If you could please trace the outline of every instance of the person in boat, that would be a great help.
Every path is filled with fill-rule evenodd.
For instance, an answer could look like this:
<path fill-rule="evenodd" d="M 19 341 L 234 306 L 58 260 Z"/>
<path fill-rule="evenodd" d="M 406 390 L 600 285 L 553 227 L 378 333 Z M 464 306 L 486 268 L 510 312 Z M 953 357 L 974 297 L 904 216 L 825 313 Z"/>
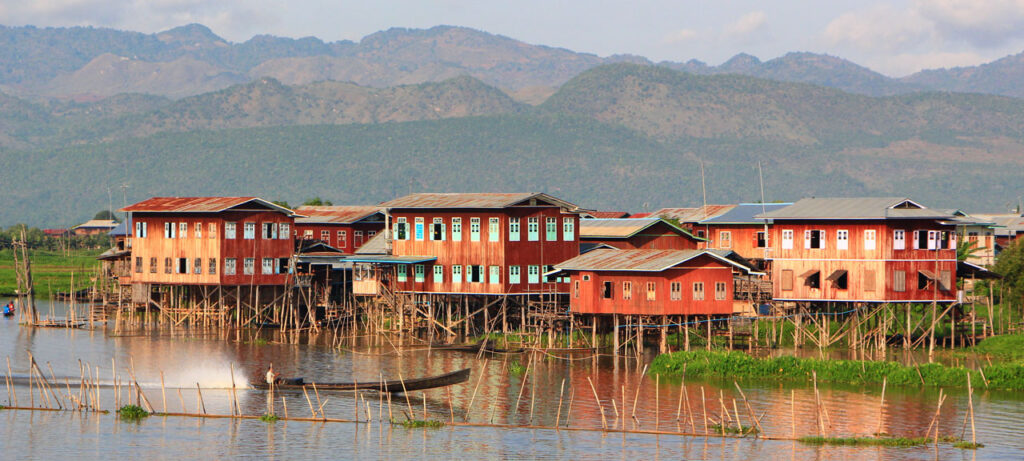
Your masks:
<path fill-rule="evenodd" d="M 275 373 L 272 364 L 271 363 L 266 374 L 266 383 L 269 385 L 277 384 L 280 379 L 280 373 Z"/>
<path fill-rule="evenodd" d="M 14 306 L 12 301 L 10 301 L 4 306 L 3 315 L 8 316 L 13 315 L 14 313 Z"/>

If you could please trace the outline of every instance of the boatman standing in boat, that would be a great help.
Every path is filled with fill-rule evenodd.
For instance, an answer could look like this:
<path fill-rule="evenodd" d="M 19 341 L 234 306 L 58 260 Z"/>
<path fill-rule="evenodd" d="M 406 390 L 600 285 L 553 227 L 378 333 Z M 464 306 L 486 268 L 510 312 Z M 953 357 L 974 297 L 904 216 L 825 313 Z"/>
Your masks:
<path fill-rule="evenodd" d="M 272 385 L 276 383 L 278 378 L 280 375 L 279 373 L 275 373 L 273 369 L 272 363 L 271 363 L 266 375 L 266 381 L 268 385 Z"/>

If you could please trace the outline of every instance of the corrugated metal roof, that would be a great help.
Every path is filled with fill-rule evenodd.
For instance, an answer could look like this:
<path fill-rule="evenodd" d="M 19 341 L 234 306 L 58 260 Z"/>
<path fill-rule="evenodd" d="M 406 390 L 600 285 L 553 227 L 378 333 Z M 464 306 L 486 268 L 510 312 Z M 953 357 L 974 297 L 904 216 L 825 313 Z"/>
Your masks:
<path fill-rule="evenodd" d="M 587 253 L 555 265 L 556 270 L 616 271 L 660 272 L 695 258 L 706 255 L 748 272 L 752 269 L 730 259 L 731 251 L 711 250 L 646 250 L 595 249 Z"/>
<path fill-rule="evenodd" d="M 354 223 L 381 212 L 381 208 L 376 206 L 301 206 L 295 209 L 295 212 L 304 217 L 296 218 L 296 223 L 303 224 L 319 224 L 323 223 L 342 224 Z"/>
<path fill-rule="evenodd" d="M 580 210 L 577 205 L 561 200 L 543 193 L 416 193 L 381 203 L 380 206 L 386 208 L 429 208 L 433 209 L 444 208 L 505 208 L 535 199 L 539 202 L 545 202 L 552 205 L 562 207 L 574 211 Z"/>
<path fill-rule="evenodd" d="M 688 232 L 660 218 L 644 218 L 640 219 L 626 218 L 619 218 L 617 219 L 586 219 L 580 220 L 580 228 L 579 232 L 580 238 L 627 238 L 637 234 L 642 231 L 659 223 L 664 223 L 667 227 L 695 240 L 701 240 Z"/>
<path fill-rule="evenodd" d="M 793 204 L 791 203 L 768 203 L 764 204 L 752 203 L 739 204 L 727 211 L 711 218 L 705 219 L 699 222 L 701 224 L 763 224 L 765 220 L 754 217 L 763 212 L 774 211 Z"/>
<path fill-rule="evenodd" d="M 590 211 L 586 213 L 585 218 L 602 219 L 608 219 L 625 218 L 630 216 L 629 212 L 619 211 Z"/>
<path fill-rule="evenodd" d="M 682 223 L 691 222 L 697 222 L 718 216 L 732 209 L 735 205 L 708 205 L 704 206 L 691 208 L 663 208 L 651 213 L 650 216 L 655 216 L 670 219 L 674 219 Z"/>
<path fill-rule="evenodd" d="M 93 219 L 86 222 L 73 227 L 72 229 L 87 228 L 103 228 L 112 229 L 117 227 L 118 223 L 112 220 L 97 220 Z"/>
<path fill-rule="evenodd" d="M 363 243 L 354 253 L 358 255 L 381 255 L 388 254 L 387 247 L 387 242 L 386 238 L 387 230 L 383 231 L 376 234 L 376 235 Z"/>
<path fill-rule="evenodd" d="M 344 261 L 349 262 L 374 263 L 389 264 L 413 264 L 434 261 L 438 258 L 435 256 L 402 256 L 380 255 L 359 255 L 355 256 L 344 257 Z"/>
<path fill-rule="evenodd" d="M 250 202 L 256 202 L 260 205 L 292 215 L 293 211 L 257 197 L 154 197 L 118 210 L 124 212 L 149 212 L 172 213 L 213 213 L 223 211 L 243 205 Z"/>
<path fill-rule="evenodd" d="M 928 219 L 950 219 L 954 217 L 939 210 L 928 209 L 904 197 L 857 197 L 855 198 L 805 198 L 789 206 L 756 216 L 772 219 Z"/>
<path fill-rule="evenodd" d="M 132 236 L 133 226 L 130 219 L 126 219 L 120 223 L 113 229 L 107 234 L 115 237 L 118 236 Z"/>

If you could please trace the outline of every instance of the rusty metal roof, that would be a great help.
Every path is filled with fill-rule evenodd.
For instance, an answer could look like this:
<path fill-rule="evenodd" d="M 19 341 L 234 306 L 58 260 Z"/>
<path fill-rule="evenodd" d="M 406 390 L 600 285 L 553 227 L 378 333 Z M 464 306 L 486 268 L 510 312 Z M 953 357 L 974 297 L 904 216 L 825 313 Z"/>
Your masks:
<path fill-rule="evenodd" d="M 118 223 L 112 220 L 100 220 L 92 219 L 94 220 L 89 220 L 84 223 L 72 227 L 72 229 L 83 229 L 87 228 L 108 229 L 113 229 L 117 227 Z"/>
<path fill-rule="evenodd" d="M 954 216 L 940 210 L 929 209 L 905 197 L 847 197 L 842 198 L 809 198 L 801 199 L 792 205 L 755 216 L 777 220 L 794 219 L 815 219 L 826 220 L 859 219 L 950 219 Z"/>
<path fill-rule="evenodd" d="M 732 259 L 731 251 L 713 250 L 652 250 L 648 249 L 634 250 L 604 249 L 595 249 L 589 252 L 555 265 L 555 270 L 616 271 L 660 272 L 704 255 L 708 256 L 749 273 L 754 273 L 752 268 Z"/>
<path fill-rule="evenodd" d="M 122 212 L 144 213 L 148 212 L 159 213 L 215 213 L 238 207 L 248 203 L 254 202 L 264 207 L 291 215 L 295 215 L 293 211 L 257 197 L 154 197 L 118 210 Z"/>
<path fill-rule="evenodd" d="M 564 201 L 543 193 L 416 193 L 381 203 L 380 207 L 391 208 L 427 208 L 431 209 L 454 208 L 481 208 L 485 209 L 504 208 L 523 204 L 527 204 L 535 199 L 538 204 L 542 203 L 565 208 L 570 211 L 583 211 L 577 205 Z"/>
<path fill-rule="evenodd" d="M 347 224 L 361 221 L 374 215 L 381 212 L 381 208 L 374 206 L 300 206 L 294 211 L 304 217 L 296 219 L 296 223 L 301 224 L 319 224 L 323 223 L 340 224 Z M 384 221 L 382 215 L 380 221 Z"/>
<path fill-rule="evenodd" d="M 651 213 L 650 216 L 654 216 L 676 220 L 682 223 L 689 222 L 697 222 L 718 216 L 727 212 L 737 205 L 707 205 L 705 206 L 690 208 L 663 208 Z"/>
<path fill-rule="evenodd" d="M 671 229 L 682 235 L 698 241 L 704 240 L 694 236 L 685 230 L 659 218 L 645 218 L 639 219 L 623 218 L 615 219 L 581 219 L 579 234 L 581 239 L 586 238 L 629 238 L 659 223 L 663 223 Z"/>
<path fill-rule="evenodd" d="M 584 218 L 605 219 L 626 218 L 630 216 L 630 213 L 623 211 L 588 211 L 584 217 Z"/>

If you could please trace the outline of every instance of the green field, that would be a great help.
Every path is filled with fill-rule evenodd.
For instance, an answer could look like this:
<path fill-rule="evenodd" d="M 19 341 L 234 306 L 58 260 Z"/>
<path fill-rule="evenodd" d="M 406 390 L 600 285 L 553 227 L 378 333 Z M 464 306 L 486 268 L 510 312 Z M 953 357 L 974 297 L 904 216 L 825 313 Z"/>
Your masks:
<path fill-rule="evenodd" d="M 100 265 L 96 257 L 103 251 L 99 250 L 73 250 L 66 255 L 61 251 L 30 250 L 30 257 L 32 261 L 32 269 L 37 299 L 44 299 L 49 298 L 51 293 L 59 291 L 69 291 L 73 273 L 76 290 L 92 284 L 91 278 L 95 277 Z M 12 250 L 6 249 L 0 251 L 0 298 L 12 296 L 16 290 L 16 280 Z"/>

